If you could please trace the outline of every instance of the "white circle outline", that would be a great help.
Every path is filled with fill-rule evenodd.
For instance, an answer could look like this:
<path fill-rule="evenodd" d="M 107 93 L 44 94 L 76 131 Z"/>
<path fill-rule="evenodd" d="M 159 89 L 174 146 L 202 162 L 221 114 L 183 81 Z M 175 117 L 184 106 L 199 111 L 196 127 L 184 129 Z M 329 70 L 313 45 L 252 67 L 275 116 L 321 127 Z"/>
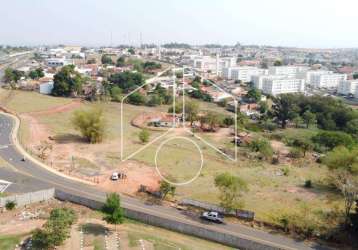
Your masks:
<path fill-rule="evenodd" d="M 155 164 L 156 170 L 158 174 L 161 178 L 162 179 L 168 183 L 173 184 L 171 185 L 181 186 L 189 184 L 194 181 L 198 178 L 202 170 L 204 161 L 202 151 L 197 143 L 191 139 L 181 136 L 174 136 L 172 137 L 171 137 L 162 142 L 158 148 L 155 155 Z M 190 142 L 194 144 L 194 145 L 198 150 L 200 154 L 201 162 L 200 168 L 197 173 L 193 178 L 188 181 L 179 183 L 172 182 L 165 178 L 161 173 L 158 167 L 157 160 L 158 154 L 163 146 L 163 145 L 169 141 L 173 140 L 176 139 L 182 139 Z"/>

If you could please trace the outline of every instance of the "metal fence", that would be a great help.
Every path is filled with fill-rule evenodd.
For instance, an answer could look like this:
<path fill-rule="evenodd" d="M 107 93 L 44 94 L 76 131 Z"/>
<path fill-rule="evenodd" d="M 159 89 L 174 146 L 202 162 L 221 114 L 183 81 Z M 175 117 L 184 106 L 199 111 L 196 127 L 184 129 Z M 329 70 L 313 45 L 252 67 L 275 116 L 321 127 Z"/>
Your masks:
<path fill-rule="evenodd" d="M 51 189 L 41 190 L 39 191 L 27 193 L 19 195 L 14 195 L 1 198 L 0 199 L 0 208 L 5 207 L 6 203 L 10 202 L 15 202 L 17 206 L 21 207 L 27 205 L 38 202 L 50 200 L 50 199 L 54 198 L 55 189 Z"/>

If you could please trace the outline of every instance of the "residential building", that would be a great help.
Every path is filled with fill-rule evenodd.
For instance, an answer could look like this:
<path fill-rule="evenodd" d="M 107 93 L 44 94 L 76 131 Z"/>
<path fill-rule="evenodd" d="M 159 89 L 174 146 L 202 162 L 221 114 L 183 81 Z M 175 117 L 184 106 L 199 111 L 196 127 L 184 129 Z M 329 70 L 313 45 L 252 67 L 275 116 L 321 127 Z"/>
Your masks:
<path fill-rule="evenodd" d="M 305 80 L 303 79 L 291 78 L 274 78 L 270 77 L 272 78 L 264 78 L 262 83 L 262 87 L 261 89 L 264 94 L 268 94 L 274 96 L 280 94 L 293 93 L 297 93 L 304 92 L 305 90 Z"/>
<path fill-rule="evenodd" d="M 273 66 L 275 67 L 270 67 L 268 71 L 268 74 L 273 75 L 287 75 L 291 77 L 297 77 L 300 73 L 305 72 L 308 70 L 308 67 L 304 66 Z"/>
<path fill-rule="evenodd" d="M 358 80 L 343 80 L 339 82 L 337 91 L 339 94 L 346 95 L 350 95 L 350 94 L 354 95 L 356 91 L 357 88 L 358 90 Z"/>
<path fill-rule="evenodd" d="M 252 67 L 246 66 L 248 67 L 232 67 L 224 68 L 222 72 L 222 76 L 227 79 L 240 80 L 243 82 L 249 82 L 252 80 L 251 77 L 257 75 L 267 75 L 268 71 L 265 69 L 261 69 L 256 67 Z"/>
<path fill-rule="evenodd" d="M 337 88 L 339 83 L 339 82 L 347 80 L 347 75 L 345 74 L 340 74 L 331 73 L 327 74 L 315 74 L 311 75 L 311 79 L 310 83 L 313 87 L 318 88 Z"/>
<path fill-rule="evenodd" d="M 255 88 L 260 89 L 262 90 L 263 86 L 263 81 L 266 79 L 280 79 L 289 78 L 288 76 L 284 75 L 255 75 L 251 76 L 251 82 L 253 82 Z"/>
<path fill-rule="evenodd" d="M 313 78 L 318 75 L 322 75 L 333 74 L 333 72 L 332 71 L 322 70 L 310 70 L 306 72 L 302 72 L 301 77 L 305 79 L 307 84 L 307 85 L 311 85 L 312 79 Z"/>
<path fill-rule="evenodd" d="M 64 58 L 50 58 L 46 60 L 46 65 L 49 67 L 62 67 L 66 65 L 72 64 L 74 63 L 70 60 L 68 60 Z"/>

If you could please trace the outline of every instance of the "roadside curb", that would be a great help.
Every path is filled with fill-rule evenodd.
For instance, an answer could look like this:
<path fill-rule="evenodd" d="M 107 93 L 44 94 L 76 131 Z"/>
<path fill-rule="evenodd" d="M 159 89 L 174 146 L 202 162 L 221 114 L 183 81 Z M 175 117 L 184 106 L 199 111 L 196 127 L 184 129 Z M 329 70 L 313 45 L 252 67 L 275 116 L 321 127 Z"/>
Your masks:
<path fill-rule="evenodd" d="M 15 114 L 6 110 L 7 109 L 2 109 L 1 112 L 4 115 L 10 118 L 14 121 L 15 121 L 15 125 L 13 126 L 12 131 L 10 137 L 10 139 L 13 143 L 16 149 L 28 159 L 29 159 L 34 163 L 39 166 L 57 175 L 72 181 L 79 182 L 89 185 L 94 186 L 94 184 L 88 181 L 83 180 L 75 177 L 68 176 L 52 168 L 35 158 L 26 151 L 19 142 L 17 137 L 21 122 L 19 117 Z"/>

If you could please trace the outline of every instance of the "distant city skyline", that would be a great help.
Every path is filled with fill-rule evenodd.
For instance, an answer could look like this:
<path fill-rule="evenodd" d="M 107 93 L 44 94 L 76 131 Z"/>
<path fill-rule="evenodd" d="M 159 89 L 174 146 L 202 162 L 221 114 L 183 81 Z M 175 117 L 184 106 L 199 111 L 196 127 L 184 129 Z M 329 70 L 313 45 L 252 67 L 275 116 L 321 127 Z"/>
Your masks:
<path fill-rule="evenodd" d="M 0 9 L 0 44 L 15 45 L 48 45 L 65 44 L 91 46 L 104 46 L 124 44 L 139 45 L 141 40 L 145 43 L 162 44 L 168 42 L 182 42 L 194 45 L 207 44 L 218 44 L 233 45 L 237 43 L 263 45 L 311 48 L 358 48 L 358 34 L 354 32 L 353 26 L 356 22 L 358 16 L 357 12 L 358 2 L 354 0 L 273 0 L 269 1 L 257 0 L 194 0 L 175 0 L 167 1 L 163 0 L 147 1 L 133 0 L 129 1 L 119 0 L 79 0 L 75 1 L 65 0 L 58 2 L 43 0 L 24 1 L 20 0 L 3 0 Z"/>

